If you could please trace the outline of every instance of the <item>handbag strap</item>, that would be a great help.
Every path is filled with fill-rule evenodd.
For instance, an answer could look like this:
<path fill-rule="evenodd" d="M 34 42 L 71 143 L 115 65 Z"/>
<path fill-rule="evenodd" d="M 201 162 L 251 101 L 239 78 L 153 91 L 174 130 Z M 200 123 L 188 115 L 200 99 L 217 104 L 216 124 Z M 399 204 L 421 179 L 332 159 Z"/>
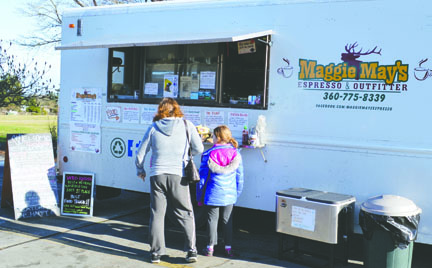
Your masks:
<path fill-rule="evenodd" d="M 187 143 L 189 143 L 188 154 L 189 156 L 191 160 L 192 158 L 192 156 L 190 143 L 189 136 L 188 127 L 185 119 L 183 119 L 183 120 L 185 127 L 186 133 Z"/>
<path fill-rule="evenodd" d="M 208 173 L 208 175 L 202 190 L 201 199 L 200 201 L 203 203 L 204 203 L 205 195 L 207 188 L 208 181 L 211 179 L 211 172 L 209 168 Z"/>

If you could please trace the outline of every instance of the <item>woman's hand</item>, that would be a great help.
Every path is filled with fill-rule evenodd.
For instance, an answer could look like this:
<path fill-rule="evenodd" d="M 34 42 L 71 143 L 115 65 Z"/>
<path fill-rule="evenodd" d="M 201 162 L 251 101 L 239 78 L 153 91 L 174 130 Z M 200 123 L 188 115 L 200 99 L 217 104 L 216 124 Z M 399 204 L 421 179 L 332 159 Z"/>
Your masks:
<path fill-rule="evenodd" d="M 145 182 L 145 178 L 146 176 L 145 172 L 143 173 L 139 173 L 138 176 L 140 178 L 144 181 L 142 182 Z"/>

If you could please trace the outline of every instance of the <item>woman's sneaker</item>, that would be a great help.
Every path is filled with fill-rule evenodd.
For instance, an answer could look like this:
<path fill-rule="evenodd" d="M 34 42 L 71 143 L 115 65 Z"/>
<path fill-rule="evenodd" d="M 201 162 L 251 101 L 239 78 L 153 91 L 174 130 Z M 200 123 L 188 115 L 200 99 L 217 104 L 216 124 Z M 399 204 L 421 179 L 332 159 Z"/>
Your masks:
<path fill-rule="evenodd" d="M 197 252 L 192 250 L 188 252 L 185 259 L 187 261 L 185 262 L 192 263 L 197 261 Z"/>
<path fill-rule="evenodd" d="M 151 256 L 151 263 L 160 263 L 161 256 L 155 253 L 152 253 Z"/>
<path fill-rule="evenodd" d="M 209 257 L 213 256 L 214 251 L 213 249 L 205 248 L 204 248 L 202 252 L 204 256 L 209 256 Z"/>

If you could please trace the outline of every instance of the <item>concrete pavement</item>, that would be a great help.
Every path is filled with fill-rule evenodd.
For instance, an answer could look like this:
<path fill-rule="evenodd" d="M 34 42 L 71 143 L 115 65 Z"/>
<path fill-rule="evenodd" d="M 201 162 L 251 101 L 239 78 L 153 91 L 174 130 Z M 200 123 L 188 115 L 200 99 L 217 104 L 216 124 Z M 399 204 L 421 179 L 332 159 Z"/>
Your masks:
<path fill-rule="evenodd" d="M 0 209 L 0 253 L 1 267 L 137 267 L 151 267 L 155 265 L 149 263 L 149 247 L 147 243 L 148 227 L 148 199 L 146 195 L 130 192 L 123 192 L 121 196 L 100 202 L 95 202 L 95 216 L 90 218 L 63 217 L 56 217 L 36 218 L 17 221 L 13 220 L 12 209 Z M 275 258 L 274 245 L 270 249 L 266 244 L 275 242 L 258 235 L 253 237 L 241 232 L 235 233 L 235 239 L 242 241 L 235 244 L 239 253 L 235 259 L 227 259 L 223 257 L 211 257 L 199 256 L 199 262 L 190 265 L 184 261 L 185 253 L 181 250 L 183 243 L 183 235 L 178 228 L 167 222 L 168 229 L 166 235 L 169 257 L 162 258 L 162 262 L 157 266 L 168 267 L 265 267 L 285 267 L 300 268 L 304 266 L 289 263 Z M 204 232 L 198 231 L 198 245 L 204 246 Z"/>
<path fill-rule="evenodd" d="M 277 244 L 278 238 L 274 230 L 274 214 L 241 209 L 235 210 L 235 226 L 233 248 L 237 251 L 234 259 L 227 259 L 220 255 L 213 257 L 207 257 L 199 255 L 197 263 L 189 264 L 184 261 L 185 253 L 181 250 L 183 246 L 183 235 L 179 228 L 167 220 L 166 240 L 169 256 L 162 258 L 162 262 L 157 265 L 149 263 L 149 246 L 147 240 L 149 211 L 147 194 L 126 191 L 122 191 L 120 196 L 104 200 L 96 200 L 94 206 L 94 217 L 68 217 L 64 216 L 27 219 L 17 221 L 13 219 L 13 210 L 9 208 L 0 208 L 0 267 L 65 267 L 70 268 L 93 267 L 166 267 L 171 268 L 210 267 L 263 268 L 278 267 L 301 268 L 306 266 L 277 258 Z M 417 254 L 415 258 L 413 268 L 422 268 L 431 267 L 431 263 L 427 258 L 426 254 L 421 255 Z M 359 258 L 352 258 L 347 266 L 337 263 L 335 267 L 359 268 L 364 266 Z M 205 233 L 203 228 L 199 228 L 197 232 L 197 245 L 199 249 L 205 247 Z M 2 185 L 3 169 L 0 161 L 0 185 Z M 326 261 L 318 263 L 319 267 L 325 267 Z"/>
<path fill-rule="evenodd" d="M 149 213 L 148 204 L 148 194 L 126 191 L 122 191 L 120 196 L 100 201 L 95 200 L 93 217 L 73 217 L 67 216 L 36 218 L 21 220 L 14 220 L 13 208 L 0 208 L 0 267 L 65 267 L 69 268 L 94 267 L 153 267 L 157 266 L 177 268 L 200 267 L 283 267 L 301 268 L 306 267 L 276 259 L 276 243 L 273 238 L 262 235 L 250 235 L 247 231 L 237 230 L 234 238 L 240 242 L 234 244 L 238 253 L 234 259 L 227 259 L 221 256 L 210 257 L 200 256 L 198 262 L 193 264 L 186 263 L 184 259 L 185 253 L 181 250 L 183 246 L 183 233 L 167 219 L 166 242 L 169 256 L 163 257 L 159 266 L 149 263 L 149 246 L 147 242 Z M 201 229 L 197 234 L 197 243 L 200 248 L 205 246 L 205 238 L 204 233 Z M 0 162 L 0 185 L 3 185 L 3 162 Z"/>

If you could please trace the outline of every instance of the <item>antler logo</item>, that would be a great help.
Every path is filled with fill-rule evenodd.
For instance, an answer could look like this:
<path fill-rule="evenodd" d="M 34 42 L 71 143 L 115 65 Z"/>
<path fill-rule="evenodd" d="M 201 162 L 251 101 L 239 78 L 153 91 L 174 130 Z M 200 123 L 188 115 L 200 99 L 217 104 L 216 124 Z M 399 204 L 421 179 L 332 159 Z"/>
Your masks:
<path fill-rule="evenodd" d="M 421 60 L 418 67 L 414 68 L 414 75 L 417 80 L 422 81 L 426 80 L 428 77 L 432 76 L 432 70 L 422 67 L 422 64 L 429 60 L 428 59 L 428 58 Z"/>
<path fill-rule="evenodd" d="M 365 51 L 367 52 L 362 52 L 363 49 L 360 49 L 360 51 L 355 51 L 356 47 L 358 46 L 357 42 L 353 43 L 355 44 L 345 45 L 345 51 L 348 53 L 342 53 L 341 55 L 341 59 L 342 61 L 347 63 L 349 67 L 350 66 L 353 66 L 357 68 L 357 70 L 360 70 L 360 65 L 362 61 L 358 60 L 359 57 L 362 56 L 366 55 L 375 54 L 381 55 L 381 48 L 379 51 L 375 51 L 377 50 L 377 46 L 376 46 L 371 50 Z M 357 72 L 355 79 L 358 80 L 361 72 Z"/>

